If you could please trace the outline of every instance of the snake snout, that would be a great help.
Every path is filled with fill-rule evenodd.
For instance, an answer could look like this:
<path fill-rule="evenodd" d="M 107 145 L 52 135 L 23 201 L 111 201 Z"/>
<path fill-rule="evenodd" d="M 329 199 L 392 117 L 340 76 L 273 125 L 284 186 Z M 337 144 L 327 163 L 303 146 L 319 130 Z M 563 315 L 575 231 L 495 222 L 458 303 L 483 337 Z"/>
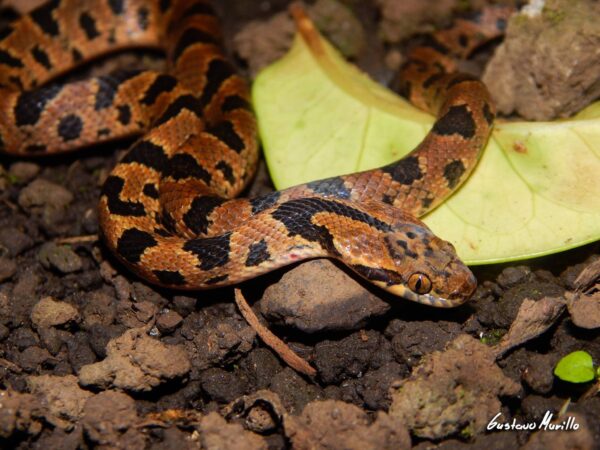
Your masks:
<path fill-rule="evenodd" d="M 474 275 L 469 271 L 462 278 L 462 280 L 448 296 L 449 300 L 455 300 L 461 298 L 468 299 L 472 296 L 476 289 L 477 285 L 477 281 Z"/>

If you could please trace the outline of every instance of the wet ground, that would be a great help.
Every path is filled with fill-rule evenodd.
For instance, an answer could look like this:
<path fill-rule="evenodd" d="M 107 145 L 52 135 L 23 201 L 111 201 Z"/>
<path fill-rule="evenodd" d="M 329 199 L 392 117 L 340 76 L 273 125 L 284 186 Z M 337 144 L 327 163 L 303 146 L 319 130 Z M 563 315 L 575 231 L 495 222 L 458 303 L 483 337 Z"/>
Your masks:
<path fill-rule="evenodd" d="M 594 448 L 600 440 L 600 397 L 584 395 L 590 385 L 574 385 L 557 380 L 551 372 L 559 359 L 573 350 L 584 350 L 600 361 L 600 339 L 593 308 L 583 314 L 573 305 L 585 301 L 597 303 L 599 244 L 521 263 L 474 268 L 480 284 L 471 302 L 457 309 L 441 310 L 394 299 L 369 288 L 336 265 L 321 260 L 280 271 L 241 286 L 257 312 L 268 318 L 273 331 L 316 368 L 318 375 L 312 380 L 293 371 L 259 340 L 237 310 L 231 288 L 186 295 L 149 286 L 122 268 L 95 238 L 98 229 L 96 207 L 101 183 L 128 142 L 32 162 L 2 156 L 0 193 L 0 446 L 16 448 L 331 448 L 489 448 Z M 374 49 L 363 53 L 356 44 L 345 43 L 360 65 L 379 81 L 388 81 L 402 51 L 401 36 L 388 36 L 386 44 L 374 30 L 396 16 L 372 5 L 348 1 L 364 32 L 364 44 Z M 240 55 L 239 36 L 253 19 L 270 19 L 286 2 L 223 2 L 218 7 L 224 12 L 227 41 L 244 71 L 254 67 Z M 567 410 L 579 426 L 577 432 L 536 432 L 529 430 L 485 431 L 489 421 L 500 412 L 497 422 L 539 423 L 549 411 L 555 415 L 572 398 Z M 429 13 L 411 33 L 448 19 L 450 13 Z M 271 188 L 263 169 L 250 192 L 265 192 Z M 155 56 L 124 55 L 138 62 Z M 586 267 L 591 281 L 583 282 L 580 275 Z M 94 70 L 109 70 L 113 62 Z"/>

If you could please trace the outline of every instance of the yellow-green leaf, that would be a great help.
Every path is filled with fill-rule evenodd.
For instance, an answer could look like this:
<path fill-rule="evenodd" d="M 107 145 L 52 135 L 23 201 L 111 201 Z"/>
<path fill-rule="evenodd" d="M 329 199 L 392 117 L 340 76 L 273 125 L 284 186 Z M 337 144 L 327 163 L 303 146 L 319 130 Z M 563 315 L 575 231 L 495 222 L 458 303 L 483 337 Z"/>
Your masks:
<path fill-rule="evenodd" d="M 440 236 L 454 243 L 460 256 L 469 264 L 482 264 L 521 259 L 552 253 L 600 239 L 600 103 L 596 103 L 569 120 L 542 123 L 498 121 L 482 158 L 474 173 L 461 189 L 441 206 L 424 217 L 424 221 Z M 253 99 L 258 118 L 265 155 L 273 181 L 278 189 L 321 178 L 374 168 L 397 160 L 416 146 L 430 129 L 434 119 L 367 77 L 346 61 L 323 39 L 315 35 L 309 40 L 299 34 L 288 54 L 261 72 L 253 85 Z"/>
<path fill-rule="evenodd" d="M 554 374 L 562 380 L 574 383 L 585 383 L 594 380 L 596 373 L 593 364 L 592 356 L 587 352 L 579 350 L 568 354 L 559 361 L 554 370 Z"/>

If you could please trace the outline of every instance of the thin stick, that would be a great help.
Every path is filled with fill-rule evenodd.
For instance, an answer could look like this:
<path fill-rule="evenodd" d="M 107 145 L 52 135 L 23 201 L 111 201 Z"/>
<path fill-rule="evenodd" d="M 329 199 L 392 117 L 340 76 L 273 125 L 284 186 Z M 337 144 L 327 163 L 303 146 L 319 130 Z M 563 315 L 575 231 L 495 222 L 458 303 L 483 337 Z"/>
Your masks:
<path fill-rule="evenodd" d="M 98 240 L 98 235 L 94 234 L 93 235 L 89 235 L 77 236 L 65 238 L 56 239 L 54 243 L 61 244 L 76 244 L 81 243 L 94 242 Z"/>
<path fill-rule="evenodd" d="M 282 360 L 286 362 L 290 367 L 299 372 L 312 377 L 316 376 L 316 370 L 305 360 L 298 355 L 285 343 L 275 335 L 267 328 L 260 323 L 258 318 L 243 296 L 239 288 L 234 289 L 235 295 L 235 300 L 241 313 L 244 318 L 266 345 L 278 354 Z"/>

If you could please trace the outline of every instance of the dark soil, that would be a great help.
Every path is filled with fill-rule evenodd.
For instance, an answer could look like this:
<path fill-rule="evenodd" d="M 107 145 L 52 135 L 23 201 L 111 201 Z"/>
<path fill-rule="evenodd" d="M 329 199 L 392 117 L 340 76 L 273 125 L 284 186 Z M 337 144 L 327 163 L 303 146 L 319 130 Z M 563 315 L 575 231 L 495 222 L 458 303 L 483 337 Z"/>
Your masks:
<path fill-rule="evenodd" d="M 475 268 L 479 286 L 471 302 L 454 310 L 439 310 L 387 297 L 369 289 L 367 299 L 377 317 L 338 320 L 330 327 L 320 327 L 309 321 L 280 319 L 274 331 L 319 371 L 314 381 L 296 373 L 260 342 L 236 309 L 232 289 L 183 294 L 146 285 L 118 264 L 99 241 L 82 239 L 63 245 L 59 239 L 97 234 L 96 206 L 101 183 L 127 142 L 29 162 L 1 156 L 0 202 L 0 448 L 274 448 L 429 448 L 435 444 L 444 449 L 473 448 L 590 448 L 600 442 L 600 397 L 576 401 L 588 387 L 559 382 L 551 373 L 557 361 L 572 350 L 585 350 L 600 362 L 600 333 L 575 326 L 566 310 L 545 333 L 508 352 L 496 362 L 489 349 L 508 331 L 525 299 L 561 298 L 574 289 L 576 276 L 600 256 L 600 245 L 593 244 L 563 253 L 516 264 Z M 443 364 L 452 365 L 444 355 L 464 354 L 463 368 L 447 368 L 448 372 L 472 369 L 480 351 L 486 368 L 477 374 L 495 382 L 495 388 L 483 384 L 465 392 L 473 396 L 473 409 L 457 415 L 468 418 L 482 402 L 492 406 L 488 419 L 502 412 L 501 422 L 540 422 L 547 411 L 557 413 L 568 398 L 575 401 L 568 407 L 588 434 L 560 432 L 547 437 L 543 434 L 517 430 L 488 432 L 477 427 L 481 417 L 456 422 L 454 431 L 442 435 L 399 419 L 391 406 L 400 391 L 411 389 L 424 380 L 415 368 L 427 360 L 433 373 Z M 268 18 L 288 4 L 280 0 L 271 2 L 221 1 L 227 36 L 235 34 L 250 20 Z M 355 59 L 378 80 L 389 79 L 390 70 L 383 62 L 386 46 L 379 41 L 377 62 L 370 52 Z M 255 301 L 287 271 L 282 271 L 242 285 L 247 298 Z M 359 13 L 368 36 L 374 36 L 379 14 L 375 7 L 348 1 Z M 262 192 L 271 188 L 262 171 L 250 192 Z M 465 389 L 475 380 L 462 380 Z"/>

